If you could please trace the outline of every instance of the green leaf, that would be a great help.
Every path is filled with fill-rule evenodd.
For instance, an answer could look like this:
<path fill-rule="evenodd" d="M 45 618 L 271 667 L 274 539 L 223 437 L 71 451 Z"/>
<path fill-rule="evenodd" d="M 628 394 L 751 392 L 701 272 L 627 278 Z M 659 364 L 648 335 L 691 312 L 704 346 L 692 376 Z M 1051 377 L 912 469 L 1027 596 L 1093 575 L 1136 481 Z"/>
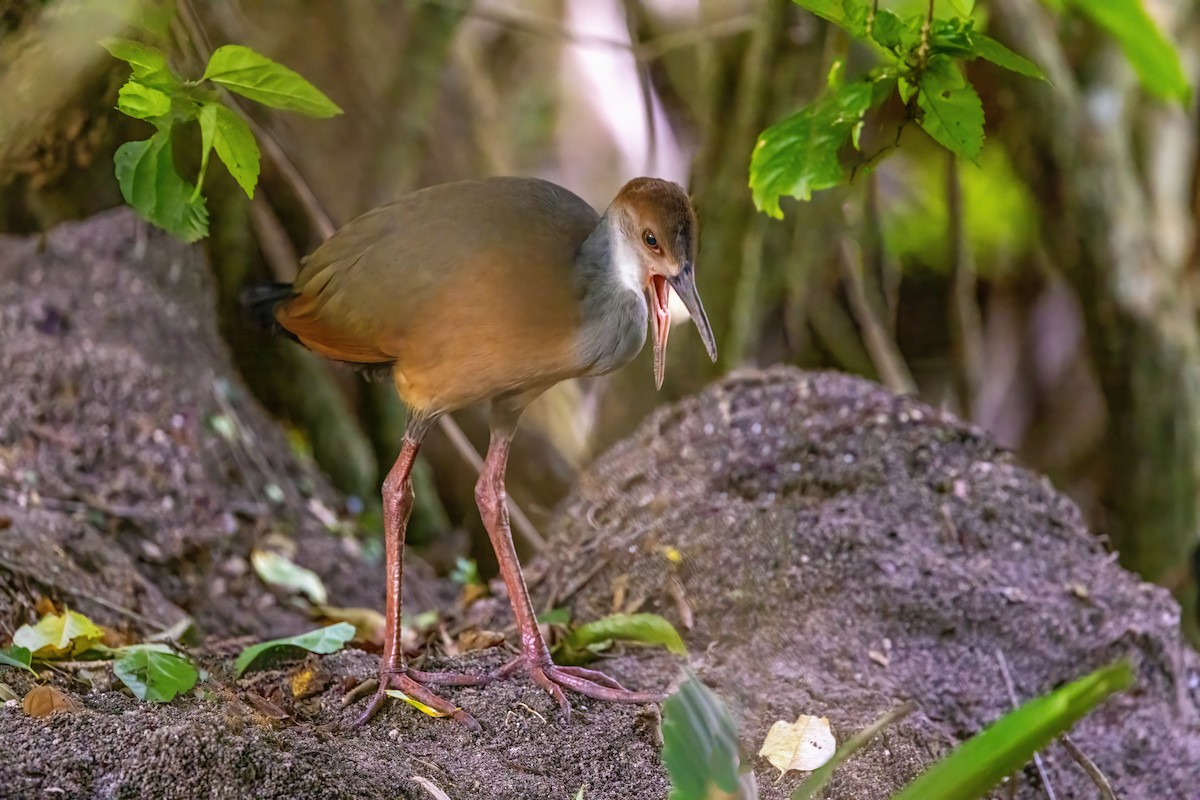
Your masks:
<path fill-rule="evenodd" d="M 320 654 L 327 654 L 339 651 L 355 634 L 355 628 L 351 623 L 341 622 L 336 624 L 295 636 L 269 641 L 248 647 L 239 655 L 235 663 L 236 676 L 240 676 L 261 656 L 273 650 L 275 655 L 285 654 L 291 649 L 297 648 Z"/>
<path fill-rule="evenodd" d="M 558 607 L 545 612 L 537 616 L 537 622 L 541 624 L 565 626 L 569 625 L 571 618 L 571 609 L 564 607 Z"/>
<path fill-rule="evenodd" d="M 876 15 L 871 34 L 873 39 L 888 50 L 896 51 L 902 49 L 908 49 L 912 35 L 910 28 L 895 14 L 885 9 L 879 9 Z"/>
<path fill-rule="evenodd" d="M 694 676 L 689 676 L 674 694 L 665 701 L 662 712 L 662 758 L 671 779 L 670 800 L 704 800 L 719 796 L 733 796 L 743 781 L 749 789 L 754 787 L 754 776 L 752 772 L 739 776 L 739 748 L 736 725 L 722 701 Z M 736 796 L 754 796 L 749 793 Z"/>
<path fill-rule="evenodd" d="M 845 145 L 853 130 L 862 120 L 872 101 L 873 83 L 858 80 L 813 103 L 765 130 L 759 137 L 750 163 L 750 185 L 756 207 L 776 218 L 783 218 L 778 199 L 785 195 L 808 201 L 813 192 L 841 184 L 844 178 L 844 172 L 838 158 L 838 152 Z"/>
<path fill-rule="evenodd" d="M 1134 674 L 1129 664 L 1123 662 L 1106 667 L 1050 693 L 1025 703 L 958 747 L 907 786 L 894 800 L 973 800 L 984 795 L 1003 778 L 1018 771 L 1037 751 L 1073 725 L 1110 695 L 1134 684 Z"/>
<path fill-rule="evenodd" d="M 341 109 L 315 87 L 297 73 L 244 46 L 228 45 L 218 48 L 212 55 L 202 78 L 215 82 L 236 93 L 271 107 L 294 111 L 316 117 L 329 117 L 342 113 Z"/>
<path fill-rule="evenodd" d="M 123 648 L 118 651 L 121 655 L 113 664 L 114 675 L 140 699 L 149 702 L 168 702 L 180 693 L 186 692 L 195 686 L 198 678 L 197 671 L 188 660 L 172 652 L 163 652 L 160 646 L 136 645 Z"/>
<path fill-rule="evenodd" d="M 161 130 L 148 140 L 129 142 L 118 148 L 114 157 L 117 178 L 124 198 L 142 217 L 187 242 L 193 242 L 208 235 L 208 214 L 204 198 L 196 195 L 196 187 L 179 176 L 174 167 L 169 130 Z"/>
<path fill-rule="evenodd" d="M 1166 100 L 1175 100 L 1186 105 L 1191 97 L 1191 89 L 1181 63 L 1178 50 L 1160 31 L 1139 0 L 1071 0 L 1070 5 L 1104 29 L 1117 41 L 1138 75 L 1143 86 L 1154 95 Z"/>
<path fill-rule="evenodd" d="M 112 56 L 130 64 L 133 74 L 141 83 L 167 89 L 178 87 L 180 82 L 168 65 L 166 53 L 157 47 L 128 39 L 118 38 L 105 38 L 99 42 Z"/>
<path fill-rule="evenodd" d="M 139 119 L 149 120 L 167 115 L 171 109 L 171 98 L 169 94 L 159 89 L 143 84 L 131 79 L 119 89 L 117 108 L 127 115 Z"/>
<path fill-rule="evenodd" d="M 6 666 L 25 670 L 36 675 L 36 673 L 31 667 L 31 652 L 27 647 L 15 646 L 0 650 L 0 666 Z"/>
<path fill-rule="evenodd" d="M 929 135 L 949 150 L 976 163 L 982 149 L 984 134 L 984 117 L 982 104 L 974 89 L 966 80 L 953 60 L 947 55 L 936 55 L 930 59 L 927 67 L 918 78 L 918 104 L 924 113 L 919 122 Z"/>
<path fill-rule="evenodd" d="M 1046 80 L 1045 76 L 1037 64 L 1014 52 L 996 40 L 982 34 L 975 34 L 975 52 L 977 56 L 1001 67 L 1027 77 L 1042 80 Z"/>
<path fill-rule="evenodd" d="M 975 0 L 949 0 L 949 5 L 958 16 L 964 18 L 970 18 L 973 13 L 975 5 Z"/>
<path fill-rule="evenodd" d="M 869 3 L 852 0 L 793 0 L 797 4 L 822 18 L 834 23 L 845 29 L 855 36 L 860 38 L 865 37 L 866 33 L 865 21 L 870 11 Z"/>
<path fill-rule="evenodd" d="M 202 135 L 202 156 L 206 160 L 211 147 L 215 150 L 232 175 L 248 196 L 252 199 L 260 169 L 260 152 L 252 132 L 244 120 L 233 111 L 219 102 L 209 102 L 202 107 L 199 117 Z M 324 595 L 324 588 L 317 576 L 310 572 L 320 590 Z M 326 601 L 313 599 L 313 603 L 322 603 Z"/>
<path fill-rule="evenodd" d="M 612 641 L 632 641 L 664 646 L 669 652 L 679 655 L 687 655 L 686 647 L 675 628 L 664 618 L 656 614 L 641 613 L 637 614 L 615 614 L 583 625 L 571 632 L 563 643 L 562 658 L 563 662 L 577 662 L 589 659 L 592 654 Z"/>
<path fill-rule="evenodd" d="M 939 20 L 933 24 L 930 36 L 930 50 L 933 55 L 940 53 L 959 58 L 975 58 L 975 51 L 974 32 L 972 23 L 955 18 L 950 20 Z M 911 50 L 915 50 L 919 45 L 919 28 L 915 42 L 909 46 Z"/>
<path fill-rule="evenodd" d="M 82 652 L 96 645 L 103 637 L 103 630 L 84 615 L 68 610 L 61 614 L 48 614 L 42 617 L 35 626 L 23 625 L 13 635 L 13 645 L 28 650 L 33 657 L 50 659 L 68 656 Z"/>

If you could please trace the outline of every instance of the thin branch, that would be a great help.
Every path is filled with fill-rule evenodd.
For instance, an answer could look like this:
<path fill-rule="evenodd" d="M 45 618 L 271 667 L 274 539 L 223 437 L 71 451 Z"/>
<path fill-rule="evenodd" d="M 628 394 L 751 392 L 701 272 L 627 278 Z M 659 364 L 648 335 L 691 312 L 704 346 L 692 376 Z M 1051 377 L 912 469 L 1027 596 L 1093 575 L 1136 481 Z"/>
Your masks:
<path fill-rule="evenodd" d="M 853 243 L 848 236 L 842 239 L 840 264 L 848 289 L 848 298 L 852 313 L 859 327 L 863 342 L 881 380 L 889 390 L 897 394 L 915 394 L 917 390 L 915 381 L 897 342 L 867 296 L 864 284 L 862 250 Z"/>
<path fill-rule="evenodd" d="M 1068 734 L 1064 733 L 1059 738 L 1060 742 L 1071 756 L 1084 770 L 1096 785 L 1100 792 L 1101 800 L 1117 800 L 1116 794 L 1107 778 L 1094 762 L 1075 744 Z"/>
<path fill-rule="evenodd" d="M 976 269 L 965 230 L 965 220 L 958 157 L 953 153 L 948 153 L 946 179 L 946 197 L 950 245 L 952 294 L 951 321 L 952 349 L 955 361 L 955 383 L 963 417 L 971 418 L 982 380 L 984 356 L 983 323 L 976 295 L 977 287 Z"/>
<path fill-rule="evenodd" d="M 1008 665 L 1002 650 L 998 649 L 994 653 L 999 665 L 1012 708 L 1016 709 L 1019 705 L 1019 701 Z M 1042 785 L 1049 800 L 1056 800 L 1056 796 L 1043 761 L 1039 753 L 1035 752 L 1033 757 Z"/>

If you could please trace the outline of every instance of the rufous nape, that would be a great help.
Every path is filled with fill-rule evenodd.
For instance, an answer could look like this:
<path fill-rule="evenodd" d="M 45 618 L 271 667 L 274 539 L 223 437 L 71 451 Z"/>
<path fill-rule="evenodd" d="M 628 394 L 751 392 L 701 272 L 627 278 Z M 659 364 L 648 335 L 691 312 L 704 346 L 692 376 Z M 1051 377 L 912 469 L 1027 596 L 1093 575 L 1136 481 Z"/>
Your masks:
<path fill-rule="evenodd" d="M 247 293 L 247 303 L 304 346 L 330 359 L 388 369 L 409 414 L 400 454 L 382 484 L 387 577 L 386 622 L 379 688 L 357 724 L 368 722 L 392 688 L 475 729 L 475 720 L 426 686 L 479 684 L 525 670 L 571 714 L 564 688 L 600 700 L 635 703 L 660 701 L 660 693 L 630 691 L 600 671 L 554 664 L 538 625 L 510 534 L 504 479 L 510 443 L 523 410 L 543 391 L 565 379 L 606 374 L 631 361 L 643 347 L 649 326 L 653 343 L 655 384 L 661 389 L 670 323 L 669 299 L 672 288 L 690 313 L 710 357 L 716 359 L 716 345 L 696 288 L 697 220 L 688 196 L 678 184 L 643 176 L 626 183 L 602 215 L 567 189 L 536 178 L 499 177 L 440 185 L 417 191 L 369 212 L 341 228 L 308 257 L 294 283 L 258 287 Z M 489 676 L 421 672 L 407 667 L 400 646 L 402 565 L 405 530 L 414 502 L 411 472 L 421 442 L 439 416 L 479 401 L 491 401 L 491 440 L 475 490 L 478 507 L 496 554 L 519 632 L 521 655 Z"/>

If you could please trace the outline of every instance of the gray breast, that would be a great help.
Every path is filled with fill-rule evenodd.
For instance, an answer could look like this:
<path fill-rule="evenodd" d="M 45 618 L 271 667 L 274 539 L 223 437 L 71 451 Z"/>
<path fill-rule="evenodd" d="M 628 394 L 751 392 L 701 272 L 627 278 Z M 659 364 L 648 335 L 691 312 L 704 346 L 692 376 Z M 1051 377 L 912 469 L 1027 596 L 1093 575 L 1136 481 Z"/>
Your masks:
<path fill-rule="evenodd" d="M 603 304 L 596 303 L 590 310 L 592 314 L 585 316 L 586 324 L 581 327 L 577 347 L 580 363 L 586 366 L 586 375 L 601 375 L 613 371 L 630 362 L 643 347 L 647 336 L 648 310 L 645 298 L 642 294 L 615 285 Z"/>

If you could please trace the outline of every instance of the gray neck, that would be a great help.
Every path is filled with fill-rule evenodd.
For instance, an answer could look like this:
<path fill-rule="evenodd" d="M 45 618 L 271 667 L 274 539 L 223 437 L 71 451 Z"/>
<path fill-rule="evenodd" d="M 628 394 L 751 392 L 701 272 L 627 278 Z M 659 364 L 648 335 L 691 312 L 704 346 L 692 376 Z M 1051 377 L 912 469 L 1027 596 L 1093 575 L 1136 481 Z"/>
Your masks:
<path fill-rule="evenodd" d="M 575 269 L 583 294 L 581 306 L 581 323 L 576 348 L 580 364 L 586 370 L 585 374 L 598 375 L 613 371 L 632 360 L 642 348 L 646 339 L 648 322 L 648 305 L 638 277 L 640 267 L 613 219 L 611 208 L 606 211 L 593 231 L 584 242 L 575 258 Z"/>

